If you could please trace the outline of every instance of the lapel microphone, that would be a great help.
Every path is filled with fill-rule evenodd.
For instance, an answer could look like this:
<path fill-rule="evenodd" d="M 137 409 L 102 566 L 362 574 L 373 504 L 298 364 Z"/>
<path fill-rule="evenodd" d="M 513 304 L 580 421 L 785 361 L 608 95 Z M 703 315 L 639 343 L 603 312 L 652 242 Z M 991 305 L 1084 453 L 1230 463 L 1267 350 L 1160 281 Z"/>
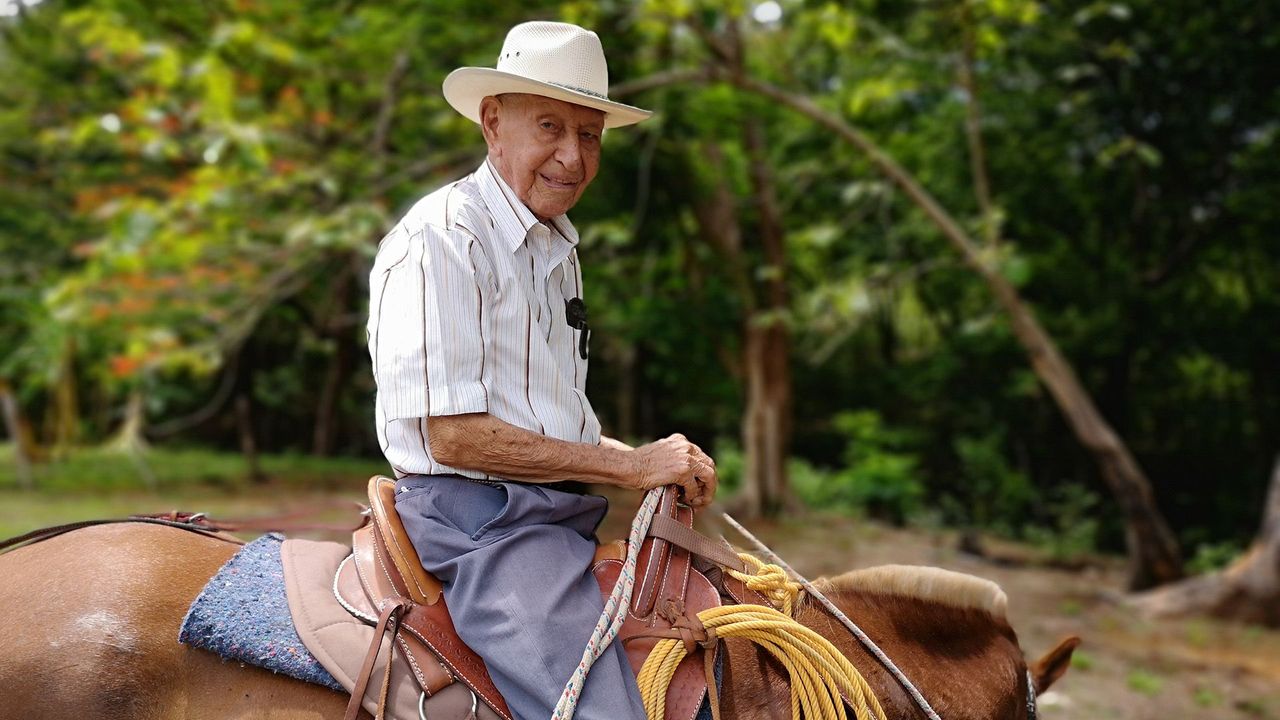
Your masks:
<path fill-rule="evenodd" d="M 581 298 L 575 297 L 566 301 L 566 308 L 565 312 L 567 324 L 571 327 L 580 331 L 579 351 L 581 358 L 588 359 L 588 346 L 590 330 L 586 305 Z"/>

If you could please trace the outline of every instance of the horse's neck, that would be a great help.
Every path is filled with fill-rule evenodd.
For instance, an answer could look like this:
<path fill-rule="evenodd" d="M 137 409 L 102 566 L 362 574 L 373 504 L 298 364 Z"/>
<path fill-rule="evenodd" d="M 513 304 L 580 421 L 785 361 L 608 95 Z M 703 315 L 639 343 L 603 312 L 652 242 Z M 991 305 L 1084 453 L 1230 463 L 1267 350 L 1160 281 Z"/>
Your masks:
<path fill-rule="evenodd" d="M 940 715 L 948 720 L 1025 717 L 1020 681 L 1026 669 L 1017 642 L 1007 623 L 980 610 L 955 608 L 912 598 L 893 597 L 857 591 L 831 591 L 828 596 L 868 635 L 906 676 Z M 740 641 L 728 641 L 722 704 L 724 717 L 751 719 L 790 718 L 790 687 L 785 669 L 757 646 Z M 925 717 L 900 683 L 864 648 L 848 629 L 814 602 L 809 602 L 796 613 L 797 620 L 827 638 L 848 658 L 868 682 L 890 720 L 904 720 Z"/>

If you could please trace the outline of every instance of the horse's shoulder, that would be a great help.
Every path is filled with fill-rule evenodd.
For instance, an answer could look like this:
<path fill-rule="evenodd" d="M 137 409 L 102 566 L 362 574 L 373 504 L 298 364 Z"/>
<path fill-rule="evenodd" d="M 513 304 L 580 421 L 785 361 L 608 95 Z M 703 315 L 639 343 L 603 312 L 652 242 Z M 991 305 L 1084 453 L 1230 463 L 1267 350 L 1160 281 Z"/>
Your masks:
<path fill-rule="evenodd" d="M 824 584 L 832 591 L 875 593 L 916 599 L 962 609 L 975 609 L 984 611 L 996 619 L 1006 619 L 1007 596 L 996 583 L 979 577 L 930 566 L 884 565 L 852 571 L 826 580 Z"/>

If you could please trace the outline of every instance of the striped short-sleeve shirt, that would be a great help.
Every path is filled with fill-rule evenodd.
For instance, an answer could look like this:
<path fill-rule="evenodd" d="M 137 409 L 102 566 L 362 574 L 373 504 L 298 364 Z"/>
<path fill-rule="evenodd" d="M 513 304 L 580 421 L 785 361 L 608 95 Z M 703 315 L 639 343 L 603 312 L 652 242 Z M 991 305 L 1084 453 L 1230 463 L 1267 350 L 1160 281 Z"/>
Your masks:
<path fill-rule="evenodd" d="M 456 473 L 476 479 L 503 479 L 437 462 L 430 453 L 426 417 L 485 412 L 518 427 L 562 440 L 599 444 L 601 427 L 584 393 L 588 362 L 579 352 L 580 332 L 566 320 L 566 301 L 582 295 L 582 280 L 576 250 L 578 234 L 564 214 L 540 223 L 486 160 L 473 174 L 436 191 L 417 202 L 381 242 L 370 278 L 369 347 L 377 389 L 376 419 L 379 442 L 396 475 Z"/>

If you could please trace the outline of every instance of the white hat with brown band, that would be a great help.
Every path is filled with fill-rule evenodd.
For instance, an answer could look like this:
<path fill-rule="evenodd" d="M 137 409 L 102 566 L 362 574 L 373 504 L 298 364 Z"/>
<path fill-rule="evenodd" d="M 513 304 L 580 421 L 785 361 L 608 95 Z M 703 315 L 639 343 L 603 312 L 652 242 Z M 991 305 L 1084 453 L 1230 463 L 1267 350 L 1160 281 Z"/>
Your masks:
<path fill-rule="evenodd" d="M 650 117 L 653 112 L 608 100 L 608 70 L 600 39 L 595 33 L 568 23 L 536 21 L 519 24 L 509 31 L 495 68 L 463 67 L 451 72 L 443 82 L 444 96 L 453 108 L 473 122 L 480 123 L 479 106 L 484 97 L 510 93 L 534 94 L 600 110 L 605 113 L 604 127 L 609 128 L 634 124 Z"/>

